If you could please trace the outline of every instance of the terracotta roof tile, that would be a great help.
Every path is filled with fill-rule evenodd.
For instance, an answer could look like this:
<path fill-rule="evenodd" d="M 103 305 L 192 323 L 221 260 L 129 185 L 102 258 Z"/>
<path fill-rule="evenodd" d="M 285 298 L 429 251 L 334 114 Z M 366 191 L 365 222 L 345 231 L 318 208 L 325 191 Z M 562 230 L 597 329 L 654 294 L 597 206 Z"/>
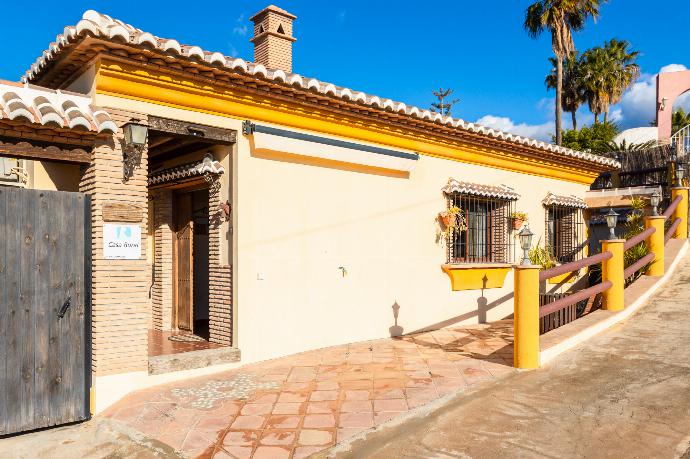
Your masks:
<path fill-rule="evenodd" d="M 148 45 L 160 51 L 170 53 L 184 59 L 197 60 L 224 67 L 227 71 L 244 73 L 252 77 L 316 92 L 329 97 L 350 101 L 378 109 L 451 127 L 455 129 L 567 157 L 574 158 L 617 169 L 621 165 L 613 159 L 558 146 L 548 143 L 504 132 L 411 106 L 403 103 L 353 90 L 293 73 L 287 74 L 281 70 L 272 69 L 240 59 L 205 50 L 195 46 L 183 46 L 176 40 L 157 37 L 120 21 L 89 9 L 75 26 L 68 26 L 30 68 L 23 77 L 23 81 L 31 81 L 66 47 L 89 35 L 103 39 L 139 45 Z"/>
<path fill-rule="evenodd" d="M 520 195 L 511 188 L 505 185 L 487 185 L 456 181 L 458 180 L 449 177 L 448 184 L 441 190 L 446 194 L 455 193 L 478 196 L 511 200 L 516 200 L 520 198 Z"/>
<path fill-rule="evenodd" d="M 57 90 L 53 90 L 32 85 L 0 81 L 0 119 L 16 120 L 21 119 L 46 126 L 88 131 L 113 133 L 117 132 L 117 127 L 110 117 L 108 113 L 102 110 L 95 110 L 91 105 L 91 98 L 79 94 Z"/>
<path fill-rule="evenodd" d="M 555 195 L 549 192 L 546 197 L 541 201 L 544 206 L 558 205 L 556 206 L 571 207 L 580 208 L 584 209 L 588 207 L 584 200 L 578 197 L 574 196 L 563 196 Z"/>

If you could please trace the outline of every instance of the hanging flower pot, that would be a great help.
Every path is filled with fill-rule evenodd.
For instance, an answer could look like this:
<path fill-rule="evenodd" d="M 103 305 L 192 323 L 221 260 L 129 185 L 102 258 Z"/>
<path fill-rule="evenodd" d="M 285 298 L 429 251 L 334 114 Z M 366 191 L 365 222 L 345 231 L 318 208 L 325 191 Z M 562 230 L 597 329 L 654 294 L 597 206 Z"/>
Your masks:
<path fill-rule="evenodd" d="M 443 212 L 439 213 L 439 220 L 442 225 L 444 229 L 450 228 L 454 225 L 454 221 L 456 216 L 447 212 Z"/>
<path fill-rule="evenodd" d="M 512 213 L 511 213 L 510 217 L 512 220 L 512 225 L 514 230 L 519 230 L 523 225 L 526 220 L 527 222 L 527 213 L 520 211 L 516 211 Z"/>

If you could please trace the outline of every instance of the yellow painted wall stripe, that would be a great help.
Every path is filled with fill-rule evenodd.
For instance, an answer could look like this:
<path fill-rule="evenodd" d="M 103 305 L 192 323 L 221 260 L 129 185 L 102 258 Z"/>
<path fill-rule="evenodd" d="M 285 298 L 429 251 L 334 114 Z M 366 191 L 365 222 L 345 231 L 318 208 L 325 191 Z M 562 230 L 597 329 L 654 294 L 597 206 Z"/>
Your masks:
<path fill-rule="evenodd" d="M 264 98 L 248 93 L 202 85 L 195 81 L 176 79 L 166 74 L 153 72 L 137 67 L 126 68 L 124 64 L 102 63 L 99 67 L 96 83 L 96 91 L 100 93 L 189 110 L 241 119 L 248 119 L 276 124 L 414 151 L 427 155 L 527 174 L 591 185 L 598 173 L 535 158 L 502 151 L 495 149 L 450 142 L 430 134 L 424 138 L 415 132 L 407 131 L 389 125 L 370 123 L 324 111 L 316 111 L 297 104 L 290 104 L 276 99 Z"/>

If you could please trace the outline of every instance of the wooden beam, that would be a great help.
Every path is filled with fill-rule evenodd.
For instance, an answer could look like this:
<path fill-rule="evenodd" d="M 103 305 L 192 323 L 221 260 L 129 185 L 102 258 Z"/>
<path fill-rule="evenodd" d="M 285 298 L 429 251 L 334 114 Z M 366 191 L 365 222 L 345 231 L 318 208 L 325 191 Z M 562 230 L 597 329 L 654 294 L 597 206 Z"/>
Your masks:
<path fill-rule="evenodd" d="M 88 164 L 91 160 L 91 153 L 83 149 L 78 148 L 74 149 L 61 148 L 56 146 L 50 146 L 44 147 L 32 145 L 29 142 L 23 141 L 16 143 L 7 142 L 0 138 L 0 157 L 9 157 L 43 161 L 41 160 L 71 163 Z"/>
<path fill-rule="evenodd" d="M 233 130 L 220 128 L 199 124 L 158 117 L 154 116 L 149 116 L 148 120 L 149 130 L 156 131 L 178 136 L 190 136 L 208 142 L 219 144 L 234 144 L 236 141 L 237 132 Z"/>

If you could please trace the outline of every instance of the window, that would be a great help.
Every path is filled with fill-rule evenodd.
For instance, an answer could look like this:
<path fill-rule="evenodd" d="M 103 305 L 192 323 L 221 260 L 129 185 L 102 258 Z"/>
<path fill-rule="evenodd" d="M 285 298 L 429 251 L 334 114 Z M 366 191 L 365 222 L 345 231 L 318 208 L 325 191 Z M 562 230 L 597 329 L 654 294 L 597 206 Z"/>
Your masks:
<path fill-rule="evenodd" d="M 452 232 L 449 236 L 448 249 L 449 247 L 448 259 L 449 263 L 507 263 L 512 260 L 513 248 L 512 239 L 509 234 L 510 217 L 514 200 L 457 193 L 451 193 L 448 197 L 448 207 L 456 206 L 462 210 L 466 223 L 467 229 Z"/>
<path fill-rule="evenodd" d="M 546 223 L 545 226 L 546 230 L 545 239 L 547 247 L 550 247 L 557 261 L 561 263 L 568 263 L 583 258 L 586 243 L 584 240 L 584 228 L 582 212 L 582 208 L 553 204 L 545 206 Z"/>

